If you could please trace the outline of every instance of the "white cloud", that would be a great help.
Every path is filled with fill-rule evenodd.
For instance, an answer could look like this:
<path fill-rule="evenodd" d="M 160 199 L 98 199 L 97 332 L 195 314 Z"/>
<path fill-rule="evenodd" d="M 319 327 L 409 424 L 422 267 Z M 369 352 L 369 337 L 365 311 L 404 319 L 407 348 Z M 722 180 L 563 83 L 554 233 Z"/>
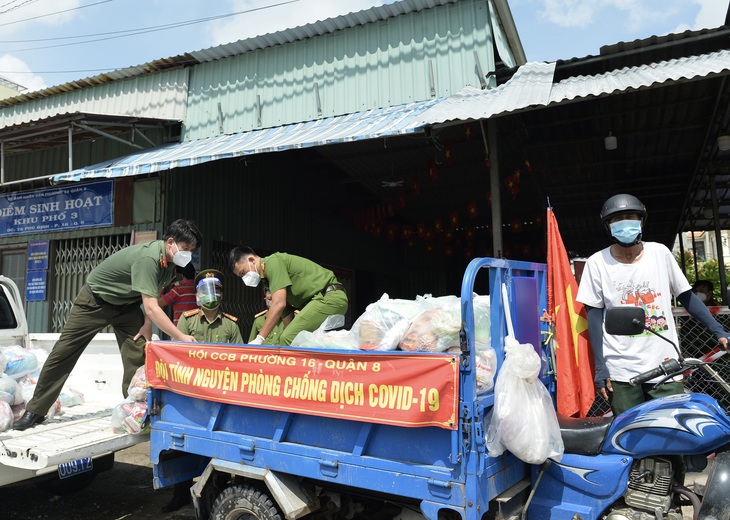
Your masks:
<path fill-rule="evenodd" d="M 48 87 L 42 77 L 31 72 L 30 68 L 21 59 L 9 54 L 0 55 L 0 76 L 24 87 L 29 91 L 39 90 Z"/>
<path fill-rule="evenodd" d="M 393 0 L 319 0 L 313 1 L 301 0 L 296 2 L 250 13 L 239 15 L 229 20 L 211 23 L 208 27 L 213 45 L 228 43 L 242 39 L 261 35 L 299 26 L 352 12 L 360 11 L 378 5 L 391 2 Z M 231 0 L 230 12 L 241 11 L 275 3 L 282 0 L 274 0 L 263 5 L 260 1 L 244 0 Z"/>
<path fill-rule="evenodd" d="M 61 26 L 70 22 L 79 12 L 80 0 L 55 0 L 51 5 L 43 2 L 34 2 L 6 12 L 2 12 L 12 7 L 6 3 L 6 8 L 0 8 L 0 34 L 4 37 L 17 33 L 27 32 L 29 27 L 38 28 L 38 26 Z M 47 16 L 50 12 L 59 13 Z M 35 37 L 41 38 L 42 34 Z M 62 13 L 59 11 L 67 11 Z"/>
<path fill-rule="evenodd" d="M 632 31 L 636 31 L 656 24 L 658 20 L 667 19 L 677 15 L 677 7 L 666 0 L 605 0 L 601 2 L 584 0 L 541 0 L 543 10 L 541 14 L 549 21 L 559 26 L 569 28 L 585 28 L 598 23 L 619 23 L 622 28 Z M 717 2 L 723 0 L 692 0 L 698 2 Z"/>
<path fill-rule="evenodd" d="M 548 21 L 556 24 L 562 27 L 583 27 L 589 25 L 593 22 L 595 14 L 599 6 L 597 3 L 580 0 L 543 0 L 543 12 L 540 14 L 545 17 Z"/>
<path fill-rule="evenodd" d="M 728 0 L 693 0 L 694 3 L 701 7 L 694 22 L 692 29 L 695 30 L 706 28 L 715 28 L 723 25 L 728 8 Z"/>

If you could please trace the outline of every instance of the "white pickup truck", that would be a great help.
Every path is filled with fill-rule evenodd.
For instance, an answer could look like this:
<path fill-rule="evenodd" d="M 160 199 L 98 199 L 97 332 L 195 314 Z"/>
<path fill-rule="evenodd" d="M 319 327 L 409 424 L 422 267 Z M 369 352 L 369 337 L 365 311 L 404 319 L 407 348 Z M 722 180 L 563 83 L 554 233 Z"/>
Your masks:
<path fill-rule="evenodd" d="M 112 432 L 111 419 L 113 408 L 124 400 L 121 392 L 122 362 L 114 333 L 99 333 L 92 341 L 83 354 L 69 378 L 67 384 L 84 395 L 84 404 L 62 409 L 62 414 L 24 431 L 6 431 L 0 433 L 0 487 L 33 478 L 37 479 L 39 486 L 60 494 L 71 492 L 84 487 L 90 483 L 98 472 L 111 469 L 114 459 L 114 452 L 150 439 L 148 435 L 133 435 Z M 0 275 L 0 346 L 20 345 L 26 348 L 43 348 L 49 352 L 61 334 L 29 334 L 18 286 L 10 279 Z"/>

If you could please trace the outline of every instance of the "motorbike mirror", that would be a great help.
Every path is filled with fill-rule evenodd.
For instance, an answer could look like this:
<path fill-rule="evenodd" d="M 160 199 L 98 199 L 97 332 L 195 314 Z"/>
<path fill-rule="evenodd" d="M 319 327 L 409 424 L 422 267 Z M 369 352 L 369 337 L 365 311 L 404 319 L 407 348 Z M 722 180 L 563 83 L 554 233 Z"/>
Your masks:
<path fill-rule="evenodd" d="M 642 333 L 646 329 L 645 324 L 646 317 L 644 310 L 640 307 L 626 307 L 614 307 L 607 310 L 605 320 L 605 329 L 608 334 L 617 335 L 634 335 Z"/>

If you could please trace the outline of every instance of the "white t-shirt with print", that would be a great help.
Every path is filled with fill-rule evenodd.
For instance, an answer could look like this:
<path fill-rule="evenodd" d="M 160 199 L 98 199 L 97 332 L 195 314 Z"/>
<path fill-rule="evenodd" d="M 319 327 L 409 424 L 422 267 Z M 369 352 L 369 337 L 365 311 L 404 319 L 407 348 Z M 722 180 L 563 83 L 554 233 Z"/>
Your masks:
<path fill-rule="evenodd" d="M 672 295 L 676 296 L 692 288 L 668 248 L 660 243 L 645 242 L 642 258 L 631 264 L 620 263 L 610 255 L 610 247 L 593 254 L 586 262 L 576 300 L 588 306 L 599 308 L 607 309 L 618 306 L 635 306 L 643 308 L 647 317 L 647 324 L 660 335 L 677 344 L 677 335 L 672 312 Z M 618 336 L 607 334 L 604 325 L 603 338 L 603 356 L 612 380 L 627 382 L 633 377 L 656 367 L 667 358 L 677 358 L 676 350 L 669 343 L 647 331 L 635 336 Z"/>

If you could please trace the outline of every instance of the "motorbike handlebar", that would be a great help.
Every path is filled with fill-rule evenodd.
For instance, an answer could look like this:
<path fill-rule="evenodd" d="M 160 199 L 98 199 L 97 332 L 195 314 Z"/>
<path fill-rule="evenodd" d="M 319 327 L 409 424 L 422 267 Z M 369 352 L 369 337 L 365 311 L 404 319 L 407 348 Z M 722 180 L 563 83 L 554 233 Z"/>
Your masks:
<path fill-rule="evenodd" d="M 664 361 L 657 367 L 632 378 L 629 381 L 632 386 L 637 386 L 662 375 L 668 376 L 672 374 L 680 372 L 683 370 L 677 359 L 669 359 Z"/>

